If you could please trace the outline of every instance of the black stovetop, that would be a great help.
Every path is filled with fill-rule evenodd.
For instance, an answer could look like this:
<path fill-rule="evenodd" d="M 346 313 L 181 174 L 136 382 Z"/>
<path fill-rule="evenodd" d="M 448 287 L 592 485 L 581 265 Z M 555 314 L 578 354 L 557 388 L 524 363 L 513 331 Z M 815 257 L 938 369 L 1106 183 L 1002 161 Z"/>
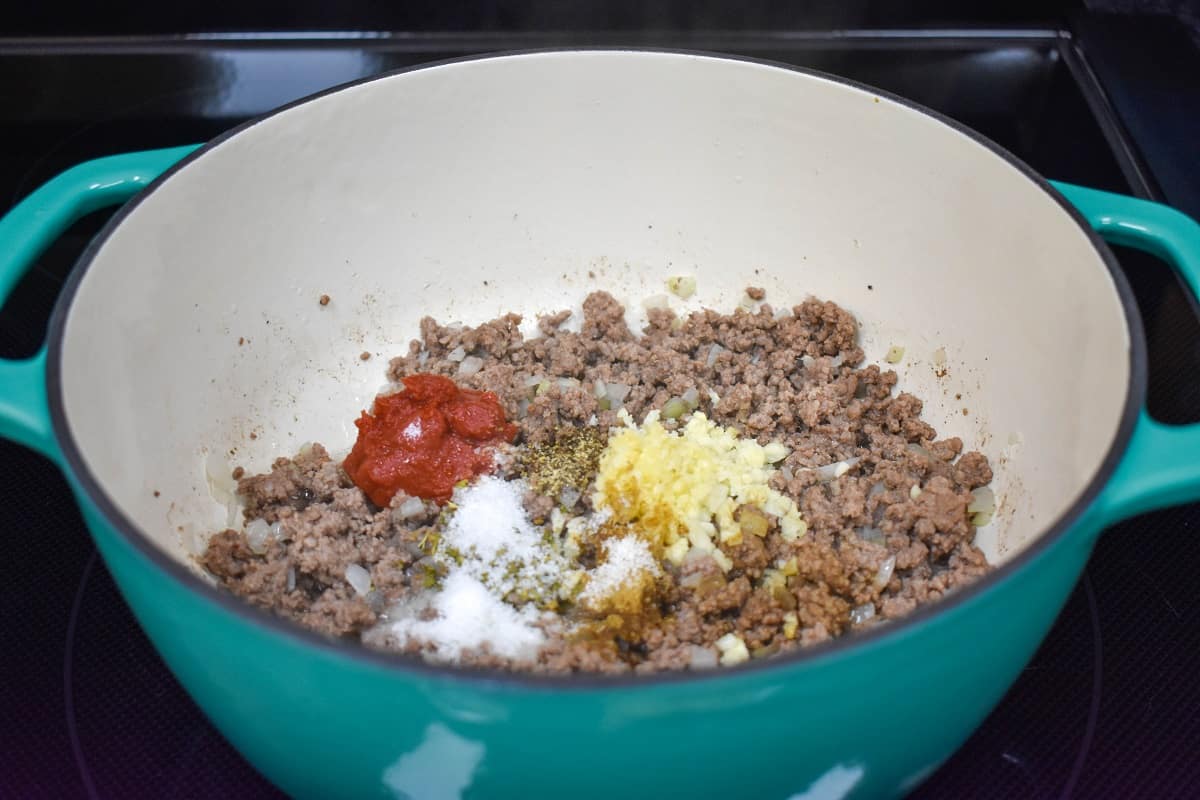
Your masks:
<path fill-rule="evenodd" d="M 1161 193 L 1155 153 L 1139 145 L 1155 136 L 1154 119 L 1134 118 L 1138 89 L 1097 82 L 1114 69 L 1102 52 L 1061 31 L 791 34 L 447 35 L 300 38 L 207 36 L 166 39 L 0 40 L 0 209 L 63 168 L 89 157 L 129 150 L 198 142 L 273 106 L 337 83 L 386 69 L 473 52 L 567 44 L 640 44 L 735 52 L 823 69 L 905 95 L 973 126 L 1052 178 L 1152 197 Z M 166 669 L 135 623 L 98 558 L 63 480 L 49 463 L 16 446 L 0 441 L 0 458 L 7 466 L 0 505 L 0 631 L 0 797 L 274 797 L 279 795 L 213 729 Z M 1200 557 L 1200 507 L 1190 506 L 1143 516 L 1109 530 L 1051 634 L 1011 691 L 978 731 L 914 796 L 919 798 L 1200 797 L 1200 600 L 1194 584 Z M 1151 357 L 1151 409 L 1169 423 L 1200 419 L 1200 334 L 1191 306 L 1164 265 L 1132 251 L 1118 251 L 1146 319 Z M 101 212 L 77 224 L 43 259 L 0 313 L 0 357 L 30 355 L 39 344 L 53 300 L 75 258 L 106 217 Z"/>

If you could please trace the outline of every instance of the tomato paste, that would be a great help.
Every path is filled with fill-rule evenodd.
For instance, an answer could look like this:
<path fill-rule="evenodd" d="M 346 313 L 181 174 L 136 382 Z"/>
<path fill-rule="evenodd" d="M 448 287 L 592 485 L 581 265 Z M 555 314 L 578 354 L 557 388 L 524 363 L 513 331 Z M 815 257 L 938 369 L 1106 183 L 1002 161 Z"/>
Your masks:
<path fill-rule="evenodd" d="M 417 374 L 403 378 L 403 391 L 376 397 L 373 413 L 364 412 L 356 422 L 359 437 L 342 465 L 351 478 L 377 506 L 386 507 L 397 492 L 443 502 L 449 499 L 457 483 L 493 469 L 492 455 L 487 446 L 514 440 L 518 428 L 506 420 L 496 394 L 461 388 L 444 376 Z"/>

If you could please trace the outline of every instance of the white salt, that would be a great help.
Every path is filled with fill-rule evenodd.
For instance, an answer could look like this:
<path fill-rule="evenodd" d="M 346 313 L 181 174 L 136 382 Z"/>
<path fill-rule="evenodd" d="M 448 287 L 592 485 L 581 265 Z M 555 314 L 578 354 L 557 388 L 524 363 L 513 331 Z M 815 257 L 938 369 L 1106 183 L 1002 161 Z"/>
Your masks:
<path fill-rule="evenodd" d="M 579 598 L 584 604 L 602 600 L 626 585 L 633 585 L 645 575 L 653 576 L 658 574 L 658 566 L 646 543 L 640 537 L 629 535 L 618 539 L 610 540 L 607 544 L 607 556 L 604 562 L 588 573 L 589 579 Z"/>
<path fill-rule="evenodd" d="M 401 435 L 408 441 L 415 441 L 419 439 L 422 433 L 422 427 L 420 418 L 415 418 L 401 431 Z"/>
<path fill-rule="evenodd" d="M 546 542 L 542 531 L 530 522 L 522 505 L 525 483 L 518 481 L 509 482 L 493 476 L 484 476 L 472 485 L 455 491 L 453 501 L 457 507 L 443 534 L 438 556 L 445 558 L 453 550 L 459 557 L 450 563 L 451 569 L 468 573 L 500 598 L 515 591 L 532 599 L 551 593 L 565 568 L 565 562 L 557 550 Z"/>
<path fill-rule="evenodd" d="M 449 661 L 458 659 L 464 651 L 475 649 L 487 642 L 495 655 L 516 659 L 533 657 L 545 638 L 543 633 L 533 625 L 538 616 L 536 609 L 529 605 L 518 611 L 496 597 L 479 581 L 460 570 L 452 572 L 444 581 L 441 590 L 434 595 L 430 606 L 438 615 L 428 621 L 409 616 L 392 624 L 392 632 L 399 640 L 418 639 L 436 646 L 436 659 Z"/>

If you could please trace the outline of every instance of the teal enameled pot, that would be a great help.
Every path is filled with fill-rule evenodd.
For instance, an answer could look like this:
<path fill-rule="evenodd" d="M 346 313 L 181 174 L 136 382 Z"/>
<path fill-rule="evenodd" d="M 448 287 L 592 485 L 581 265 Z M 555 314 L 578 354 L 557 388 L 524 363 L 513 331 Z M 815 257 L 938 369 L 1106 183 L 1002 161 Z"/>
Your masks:
<path fill-rule="evenodd" d="M 6 294 L 49 242 L 82 213 L 126 203 L 81 258 L 56 308 L 45 348 L 32 360 L 0 363 L 0 433 L 44 453 L 65 471 L 106 564 L 163 659 L 216 726 L 266 776 L 292 795 L 320 798 L 888 797 L 909 791 L 948 757 L 997 702 L 1044 637 L 1106 524 L 1143 511 L 1200 497 L 1200 428 L 1163 426 L 1145 415 L 1146 357 L 1137 309 L 1103 239 L 1151 251 L 1172 263 L 1194 293 L 1200 268 L 1200 227 L 1183 215 L 1153 203 L 1047 181 L 982 137 L 911 103 L 835 78 L 762 62 L 687 53 L 559 50 L 453 61 L 365 80 L 286 107 L 203 146 L 114 156 L 76 166 L 35 191 L 0 221 L 0 293 Z M 785 657 L 709 672 L 638 679 L 538 679 L 440 668 L 308 634 L 216 590 L 190 560 L 206 533 L 230 523 L 227 469 L 260 469 L 312 439 L 337 450 L 350 445 L 354 419 L 384 381 L 384 357 L 404 351 L 423 314 L 472 324 L 511 310 L 526 314 L 578 306 L 590 289 L 610 289 L 638 316 L 670 275 L 695 275 L 698 294 L 675 308 L 733 308 L 747 285 L 761 286 L 778 308 L 813 294 L 839 302 L 863 321 L 862 344 L 870 361 L 901 345 L 900 385 L 926 399 L 926 419 L 992 458 L 999 511 L 977 540 L 998 568 L 986 579 L 900 621 Z"/>

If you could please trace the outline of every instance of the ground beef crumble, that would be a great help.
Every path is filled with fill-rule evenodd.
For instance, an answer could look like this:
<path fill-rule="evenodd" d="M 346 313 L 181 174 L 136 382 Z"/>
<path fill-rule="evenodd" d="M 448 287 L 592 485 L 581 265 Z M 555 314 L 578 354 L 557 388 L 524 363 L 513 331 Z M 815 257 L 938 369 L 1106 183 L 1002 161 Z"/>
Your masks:
<path fill-rule="evenodd" d="M 967 512 L 972 490 L 990 483 L 992 470 L 982 453 L 966 452 L 957 438 L 941 439 L 921 417 L 922 400 L 896 389 L 896 373 L 863 363 L 855 318 L 834 303 L 810 299 L 780 314 L 767 303 L 725 315 L 707 309 L 678 319 L 669 310 L 653 309 L 640 337 L 628 329 L 622 305 L 604 291 L 586 298 L 578 333 L 564 328 L 569 311 L 538 318 L 539 337 L 523 339 L 518 315 L 508 314 L 473 328 L 421 320 L 419 338 L 387 368 L 392 382 L 418 372 L 446 375 L 465 387 L 492 391 L 521 430 L 514 446 L 551 444 L 564 426 L 619 425 L 616 410 L 597 397 L 596 382 L 629 387 L 622 406 L 636 419 L 693 389 L 700 412 L 760 443 L 780 442 L 790 450 L 771 486 L 795 500 L 810 530 L 794 542 L 785 541 L 773 524 L 764 537 L 748 535 L 728 551 L 732 566 L 726 573 L 709 557 L 692 558 L 661 576 L 654 624 L 626 637 L 575 636 L 552 624 L 536 661 L 515 662 L 496 656 L 485 646 L 459 660 L 472 665 L 546 672 L 647 672 L 686 668 L 725 634 L 737 633 L 755 658 L 781 652 L 897 618 L 970 582 L 989 570 Z M 271 535 L 255 550 L 242 530 L 214 533 L 200 562 L 228 591 L 329 636 L 361 638 L 369 645 L 420 651 L 419 644 L 400 645 L 374 628 L 397 602 L 418 593 L 438 578 L 433 552 L 441 508 L 400 494 L 385 509 L 374 507 L 321 445 L 311 445 L 293 459 L 278 459 L 267 474 L 241 476 L 237 483 L 246 519 L 272 524 Z M 532 519 L 545 520 L 562 500 L 530 493 L 524 501 Z M 361 596 L 346 578 L 352 564 L 368 570 L 372 587 Z M 823 483 L 812 469 L 842 460 L 849 466 L 844 474 Z M 501 475 L 518 474 L 518 459 L 498 456 Z M 462 353 L 483 360 L 478 371 L 464 376 Z M 750 287 L 748 297 L 763 300 L 763 290 Z M 774 574 L 784 563 L 792 565 L 785 577 Z M 576 502 L 586 509 L 590 491 Z"/>

